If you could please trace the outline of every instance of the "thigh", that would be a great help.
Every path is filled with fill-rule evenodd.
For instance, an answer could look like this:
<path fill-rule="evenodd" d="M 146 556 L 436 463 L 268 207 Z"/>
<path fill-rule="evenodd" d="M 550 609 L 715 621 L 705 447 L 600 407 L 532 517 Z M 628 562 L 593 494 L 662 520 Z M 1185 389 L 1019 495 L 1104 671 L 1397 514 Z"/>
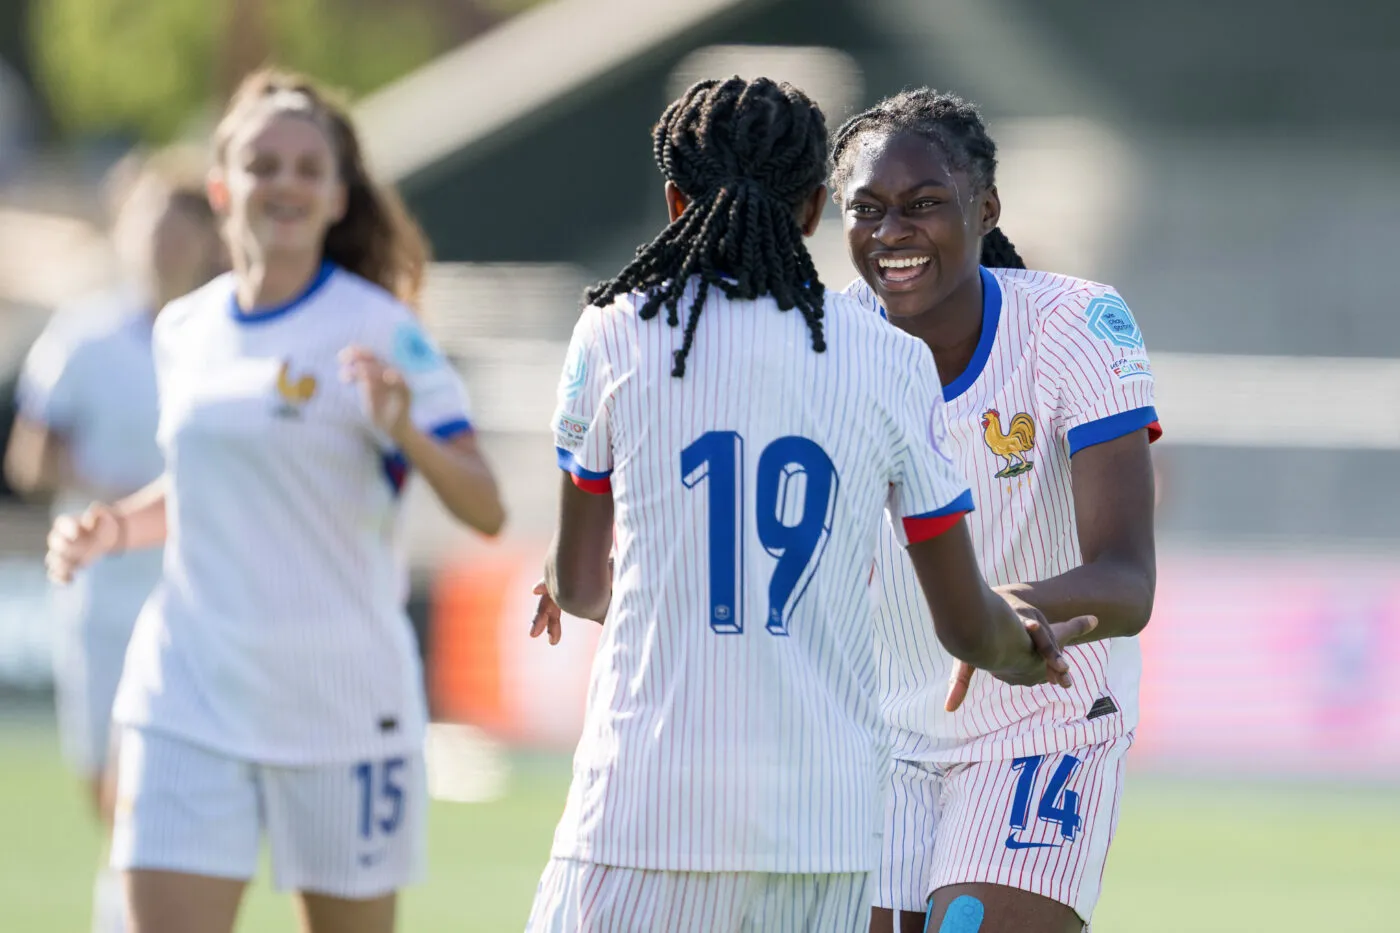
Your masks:
<path fill-rule="evenodd" d="M 167 871 L 139 869 L 126 872 L 127 933 L 231 933 L 246 882 L 238 880 Z"/>
<path fill-rule="evenodd" d="M 164 734 L 129 727 L 122 732 L 111 857 L 112 867 L 121 871 L 147 870 L 246 882 L 256 871 L 260 831 L 258 791 L 253 766 Z"/>
<path fill-rule="evenodd" d="M 376 901 L 419 878 L 423 872 L 427 786 L 421 752 L 368 761 L 301 768 L 263 768 L 259 769 L 275 886 L 281 890 L 295 890 L 337 901 Z"/>
<path fill-rule="evenodd" d="M 894 912 L 911 912 L 916 915 L 908 923 L 916 933 L 922 930 L 923 914 L 930 887 L 941 783 L 936 767 L 913 762 L 895 760 L 885 798 L 885 817 L 881 842 L 881 860 L 872 883 L 872 932 L 885 933 L 893 928 Z"/>
<path fill-rule="evenodd" d="M 397 895 L 393 893 L 370 899 L 345 899 L 303 892 L 297 898 L 301 928 L 304 933 L 392 933 L 395 927 Z"/>
<path fill-rule="evenodd" d="M 962 891 L 981 905 L 989 931 L 1002 928 L 996 924 L 1022 921 L 1001 920 L 1000 909 L 1043 916 L 1047 926 L 1024 926 L 1028 930 L 1060 930 L 1059 919 L 1077 914 L 1079 924 L 1087 923 L 1099 896 L 1106 857 L 1116 826 L 1124 775 L 1124 756 L 1133 739 L 1126 736 L 1100 744 L 1058 753 L 963 765 L 950 769 L 945 782 L 932 876 L 935 910 L 928 927 L 935 931 L 957 898 L 946 896 L 958 885 L 979 885 L 987 899 Z M 969 912 L 978 905 L 964 901 Z"/>
<path fill-rule="evenodd" d="M 1071 907 L 1031 892 L 1002 885 L 971 883 L 940 887 L 931 898 L 926 929 L 932 933 L 1000 933 L 1005 930 L 1020 933 L 1082 933 L 1085 923 Z"/>

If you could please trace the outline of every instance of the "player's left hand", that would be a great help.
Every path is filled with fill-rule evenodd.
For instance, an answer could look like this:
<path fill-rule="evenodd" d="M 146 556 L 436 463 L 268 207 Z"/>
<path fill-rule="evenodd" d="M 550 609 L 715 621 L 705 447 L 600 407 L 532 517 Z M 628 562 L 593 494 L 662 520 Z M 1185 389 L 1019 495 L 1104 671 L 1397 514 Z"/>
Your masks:
<path fill-rule="evenodd" d="M 536 638 L 547 631 L 550 645 L 558 644 L 562 633 L 561 620 L 561 611 L 550 595 L 545 581 L 541 580 L 531 591 L 540 597 L 530 630 L 530 638 Z"/>
<path fill-rule="evenodd" d="M 396 369 L 387 365 L 371 351 L 363 347 L 351 345 L 342 350 L 339 356 L 342 380 L 357 383 L 365 410 L 375 427 L 397 441 L 410 426 L 409 414 L 411 402 L 411 391 L 402 374 Z"/>
<path fill-rule="evenodd" d="M 1005 682 L 1020 686 L 1051 683 L 1067 689 L 1074 685 L 1061 652 L 1061 645 L 1071 643 L 1097 627 L 1097 619 L 1092 616 L 1081 616 L 1061 623 L 1050 623 L 1039 609 L 1010 592 L 997 588 L 997 592 L 1022 619 L 1035 652 L 1046 662 L 1033 679 L 996 675 Z M 969 690 L 974 668 L 965 662 L 958 661 L 950 678 L 949 688 L 945 701 L 945 710 L 952 713 L 963 703 Z"/>

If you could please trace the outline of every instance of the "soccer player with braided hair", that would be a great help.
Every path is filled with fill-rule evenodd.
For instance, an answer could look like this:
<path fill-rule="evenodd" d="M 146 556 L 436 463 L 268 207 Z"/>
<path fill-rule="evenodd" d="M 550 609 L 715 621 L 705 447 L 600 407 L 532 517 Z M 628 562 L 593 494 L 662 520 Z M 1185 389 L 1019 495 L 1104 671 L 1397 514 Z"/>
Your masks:
<path fill-rule="evenodd" d="M 972 503 L 943 446 L 946 427 L 933 357 L 924 345 L 822 285 L 802 241 L 816 229 L 825 200 L 826 131 L 821 111 L 795 87 L 764 79 L 699 81 L 665 111 L 653 134 L 671 223 L 614 279 L 590 291 L 567 356 L 553 425 L 562 477 L 560 513 L 533 632 L 559 639 L 558 610 L 604 622 L 571 789 L 529 922 L 531 931 L 865 930 L 869 914 L 867 875 L 877 862 L 878 802 L 890 760 L 875 693 L 869 583 L 882 511 L 889 509 L 933 606 L 937 635 L 954 655 L 1017 683 L 1064 683 L 1056 643 L 1093 627 L 1088 617 L 1052 629 L 1038 613 L 1020 616 L 981 580 L 962 517 Z"/>
<path fill-rule="evenodd" d="M 999 227 L 996 148 L 975 106 L 953 95 L 921 89 L 900 93 L 847 120 L 834 140 L 832 185 L 842 212 L 850 255 L 861 276 L 845 292 L 925 343 L 933 352 L 947 407 L 949 456 L 971 481 L 978 510 L 968 521 L 982 571 L 1010 603 L 1037 607 L 1051 621 L 1092 613 L 1099 623 L 1065 650 L 1076 683 L 1072 690 L 1018 689 L 958 661 L 927 633 L 927 609 L 915 594 L 918 571 L 888 534 L 878 548 L 876 642 L 882 708 L 892 727 L 895 759 L 889 787 L 871 931 L 942 929 L 1060 933 L 1081 930 L 1091 917 L 1116 821 L 1125 757 L 1136 723 L 1140 656 L 1136 637 L 1150 617 L 1154 593 L 1153 480 L 1148 445 L 1160 432 L 1153 404 L 1153 379 L 1141 332 L 1126 304 L 1110 286 L 1028 269 Z"/>

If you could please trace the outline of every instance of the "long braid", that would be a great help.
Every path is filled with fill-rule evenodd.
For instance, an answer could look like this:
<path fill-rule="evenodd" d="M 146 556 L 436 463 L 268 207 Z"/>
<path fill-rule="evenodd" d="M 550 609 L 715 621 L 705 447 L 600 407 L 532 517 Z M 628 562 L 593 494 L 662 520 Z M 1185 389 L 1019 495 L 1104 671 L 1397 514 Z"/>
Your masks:
<path fill-rule="evenodd" d="M 586 291 L 587 303 L 604 307 L 620 296 L 639 291 L 646 295 L 638 316 L 647 321 L 666 309 L 669 326 L 680 326 L 680 304 L 693 277 L 700 280 L 686 314 L 681 348 L 675 354 L 671 375 L 682 377 L 705 301 L 715 288 L 732 299 L 751 300 L 770 294 L 783 312 L 798 307 L 808 327 L 815 352 L 826 350 L 822 323 L 826 293 L 803 241 L 796 211 L 825 180 L 827 149 L 825 118 L 819 108 L 797 88 L 762 77 L 748 82 L 737 77 L 697 82 L 667 108 L 653 131 L 653 154 L 660 171 L 690 200 L 682 214 L 649 243 L 639 247 L 633 260 L 615 277 Z"/>
<path fill-rule="evenodd" d="M 954 170 L 966 171 L 977 193 L 995 185 L 997 149 L 976 106 L 955 95 L 926 88 L 920 88 L 897 94 L 850 118 L 838 130 L 832 144 L 832 190 L 840 193 L 852 170 L 845 156 L 852 150 L 851 144 L 864 133 L 873 131 L 912 132 L 929 139 L 942 149 Z M 998 227 L 982 238 L 980 263 L 987 267 L 1025 269 L 1025 264 L 1013 245 Z"/>

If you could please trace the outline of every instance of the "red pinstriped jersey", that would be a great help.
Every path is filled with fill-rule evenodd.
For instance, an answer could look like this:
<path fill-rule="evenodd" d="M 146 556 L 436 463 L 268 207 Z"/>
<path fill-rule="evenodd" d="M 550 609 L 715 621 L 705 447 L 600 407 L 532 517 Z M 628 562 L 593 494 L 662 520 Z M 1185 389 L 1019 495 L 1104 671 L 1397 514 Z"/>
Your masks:
<path fill-rule="evenodd" d="M 950 451 L 960 472 L 969 478 L 977 510 L 968 520 L 983 573 L 992 585 L 1040 580 L 1067 572 L 1082 563 L 1072 497 L 1070 459 L 1076 451 L 1145 428 L 1154 439 L 1160 432 L 1154 407 L 1152 373 L 1141 331 L 1123 300 L 1110 287 L 1062 275 L 1024 270 L 983 269 L 983 333 L 967 371 L 945 388 Z M 1066 649 L 1076 687 L 1010 687 L 978 671 L 963 706 L 951 715 L 942 709 L 954 660 L 938 643 L 913 568 L 891 534 L 885 534 L 877 563 L 876 650 L 884 713 L 892 728 L 895 757 L 929 761 L 960 761 L 1015 757 L 1102 742 L 1136 726 L 1141 662 L 1137 638 L 1106 639 Z M 875 295 L 862 279 L 845 290 L 869 310 L 883 312 Z"/>
<path fill-rule="evenodd" d="M 572 786 L 552 854 L 609 865 L 681 871 L 846 872 L 870 870 L 877 861 L 881 785 L 889 763 L 872 645 L 870 572 L 887 507 L 910 540 L 929 537 L 953 523 L 971 505 L 965 484 L 941 444 L 946 432 L 936 371 L 929 349 L 836 293 L 827 293 L 824 323 L 827 350 L 818 354 L 801 313 L 780 311 L 773 299 L 731 300 L 712 290 L 699 319 L 683 379 L 670 374 L 683 329 L 639 318 L 634 295 L 584 312 L 574 333 L 553 425 L 560 463 L 581 487 L 615 498 L 614 592 L 593 668 Z"/>

